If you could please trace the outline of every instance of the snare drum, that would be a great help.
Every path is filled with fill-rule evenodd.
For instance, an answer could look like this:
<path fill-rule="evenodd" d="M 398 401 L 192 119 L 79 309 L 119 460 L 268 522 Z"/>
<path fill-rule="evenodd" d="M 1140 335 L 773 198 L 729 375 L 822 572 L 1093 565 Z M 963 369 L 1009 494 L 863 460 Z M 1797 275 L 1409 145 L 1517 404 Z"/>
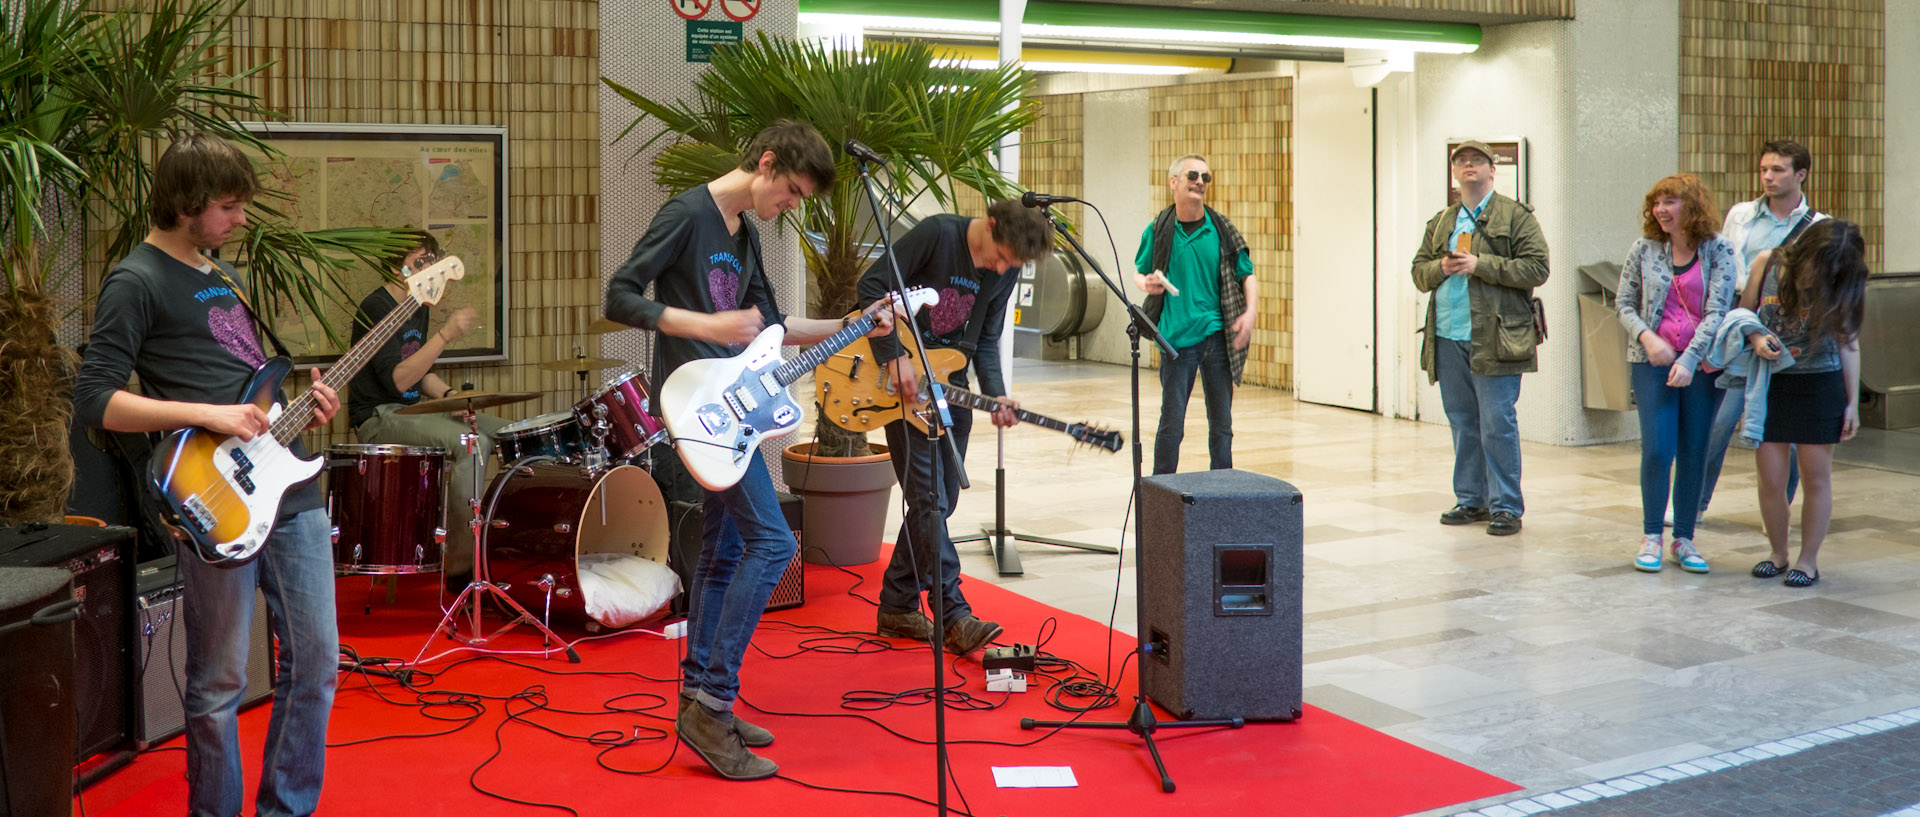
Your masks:
<path fill-rule="evenodd" d="M 585 451 L 580 427 L 571 411 L 546 413 L 500 427 L 493 435 L 496 451 L 503 463 L 511 463 L 532 456 L 542 456 L 566 463 L 577 463 Z"/>
<path fill-rule="evenodd" d="M 442 570 L 447 494 L 444 480 L 447 452 L 443 448 L 390 445 L 334 445 L 327 450 L 328 513 L 332 521 L 335 569 L 338 575 L 371 574 L 407 574 Z"/>
<path fill-rule="evenodd" d="M 607 428 L 605 446 L 613 459 L 625 459 L 635 456 L 668 436 L 664 425 L 658 418 L 650 383 L 642 371 L 634 369 L 623 374 L 591 397 L 575 405 L 573 411 L 584 434 L 589 436 L 603 413 Z"/>
<path fill-rule="evenodd" d="M 629 554 L 666 566 L 670 547 L 667 507 L 655 482 L 639 467 L 621 465 L 597 472 L 549 463 L 508 468 L 495 478 L 488 492 L 488 523 L 484 542 L 489 578 L 528 611 L 553 625 L 570 624 L 592 631 L 600 624 L 589 617 L 581 591 L 579 558 L 590 553 Z"/>

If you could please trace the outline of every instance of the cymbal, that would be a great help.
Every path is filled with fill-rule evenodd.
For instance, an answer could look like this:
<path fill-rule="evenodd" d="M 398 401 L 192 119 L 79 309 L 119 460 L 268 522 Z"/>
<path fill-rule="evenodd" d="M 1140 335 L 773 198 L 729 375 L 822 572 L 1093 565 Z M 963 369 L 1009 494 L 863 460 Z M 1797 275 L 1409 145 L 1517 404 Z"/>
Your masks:
<path fill-rule="evenodd" d="M 526 401 L 539 397 L 540 392 L 500 392 L 469 391 L 458 392 L 451 396 L 430 400 L 425 400 L 395 410 L 395 414 L 422 414 L 477 410 Z"/>
<path fill-rule="evenodd" d="M 625 324 L 606 318 L 599 318 L 589 324 L 584 331 L 589 334 L 604 334 L 634 328 Z"/>
<path fill-rule="evenodd" d="M 625 361 L 620 359 L 576 357 L 559 359 L 538 363 L 538 368 L 548 371 L 576 373 L 604 369 L 615 368 L 625 365 Z"/>

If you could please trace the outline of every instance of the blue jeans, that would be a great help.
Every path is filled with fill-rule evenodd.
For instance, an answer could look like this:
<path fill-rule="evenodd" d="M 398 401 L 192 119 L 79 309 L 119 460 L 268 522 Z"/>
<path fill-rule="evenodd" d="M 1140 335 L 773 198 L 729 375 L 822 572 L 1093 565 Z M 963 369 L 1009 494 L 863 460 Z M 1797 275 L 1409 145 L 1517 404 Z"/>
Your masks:
<path fill-rule="evenodd" d="M 729 711 L 740 687 L 738 674 L 745 653 L 771 595 L 797 550 L 797 542 L 783 515 L 762 454 L 756 451 L 742 479 L 726 491 L 705 491 L 702 549 L 689 592 L 687 653 L 681 663 L 683 697 L 689 689 L 702 704 L 716 711 Z"/>
<path fill-rule="evenodd" d="M 1162 389 L 1160 418 L 1154 445 L 1153 475 L 1174 473 L 1177 469 L 1180 447 L 1183 440 L 1186 414 L 1196 374 L 1201 381 L 1209 428 L 1208 441 L 1211 469 L 1232 469 L 1232 429 L 1231 410 L 1233 394 L 1232 374 L 1224 332 L 1215 332 L 1199 344 L 1178 349 L 1178 357 L 1171 360 L 1162 357 L 1160 372 Z"/>
<path fill-rule="evenodd" d="M 332 554 L 327 515 L 316 508 L 279 522 L 255 560 L 239 567 L 215 567 L 184 553 L 177 562 L 183 580 L 187 650 L 185 703 L 189 813 L 193 817 L 234 817 L 242 812 L 243 788 L 237 718 L 247 684 L 246 670 L 257 587 L 264 593 L 279 647 L 272 709 L 254 810 L 263 817 L 313 814 L 321 792 L 328 720 L 336 686 L 339 657 Z"/>
<path fill-rule="evenodd" d="M 948 451 L 940 450 L 943 472 L 937 481 L 933 475 L 933 452 L 936 445 L 945 446 L 902 420 L 885 426 L 886 437 L 897 478 L 908 506 L 879 592 L 879 612 L 908 613 L 920 608 L 920 594 L 934 585 L 932 572 L 937 560 L 941 581 L 942 627 L 971 615 L 971 607 L 960 591 L 960 563 L 946 523 L 958 502 L 959 472 Z M 957 408 L 952 411 L 954 443 L 961 457 L 965 456 L 973 420 L 971 412 Z"/>
<path fill-rule="evenodd" d="M 1711 428 L 1724 391 L 1713 385 L 1713 378 L 1698 372 L 1685 388 L 1674 388 L 1665 384 L 1671 367 L 1641 362 L 1629 364 L 1642 438 L 1642 454 L 1640 478 L 1643 507 L 1643 534 L 1660 535 L 1670 490 L 1674 509 L 1674 539 L 1693 539 L 1700 506 L 1702 478 Z"/>
<path fill-rule="evenodd" d="M 1707 457 L 1699 505 L 1700 513 L 1704 514 L 1709 505 L 1724 463 L 1725 457 L 1744 411 L 1745 403 L 1745 393 L 1743 389 L 1727 389 L 1715 416 L 1708 444 Z M 1796 492 L 1798 481 L 1797 449 L 1790 447 L 1786 501 L 1791 503 Z"/>
<path fill-rule="evenodd" d="M 1524 502 L 1521 490 L 1521 456 L 1515 408 L 1521 388 L 1521 375 L 1479 375 L 1470 371 L 1470 343 L 1436 337 L 1436 369 L 1445 413 L 1451 426 L 1455 452 L 1453 483 L 1457 504 L 1523 516 Z"/>

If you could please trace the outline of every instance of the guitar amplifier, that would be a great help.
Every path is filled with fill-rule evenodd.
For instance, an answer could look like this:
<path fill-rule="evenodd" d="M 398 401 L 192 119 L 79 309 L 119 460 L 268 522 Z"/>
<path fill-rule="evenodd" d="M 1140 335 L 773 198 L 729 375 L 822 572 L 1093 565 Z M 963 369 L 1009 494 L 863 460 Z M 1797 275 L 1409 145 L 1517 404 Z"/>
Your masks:
<path fill-rule="evenodd" d="M 137 618 L 136 713 L 133 724 L 135 748 L 144 751 L 185 731 L 184 713 L 186 638 L 182 614 L 183 582 L 172 556 L 168 556 L 139 565 L 137 580 L 138 593 L 134 605 Z M 275 667 L 269 612 L 263 593 L 256 589 L 246 672 L 247 681 L 241 704 L 242 710 L 271 698 Z"/>
<path fill-rule="evenodd" d="M 135 537 L 132 528 L 33 523 L 0 530 L 0 567 L 58 567 L 73 574 L 73 596 L 81 602 L 80 617 L 73 622 L 75 715 L 77 720 L 76 764 L 102 753 L 125 748 L 132 707 L 131 677 L 133 668 L 131 648 Z"/>
<path fill-rule="evenodd" d="M 669 563 L 681 580 L 684 591 L 672 602 L 671 611 L 675 616 L 684 616 L 688 608 L 688 596 L 702 546 L 703 503 L 674 501 L 669 503 L 671 535 Z M 805 602 L 803 547 L 797 549 L 769 599 L 766 610 L 771 611 L 800 606 Z M 780 508 L 797 541 L 801 539 L 803 500 L 800 496 L 779 493 Z"/>

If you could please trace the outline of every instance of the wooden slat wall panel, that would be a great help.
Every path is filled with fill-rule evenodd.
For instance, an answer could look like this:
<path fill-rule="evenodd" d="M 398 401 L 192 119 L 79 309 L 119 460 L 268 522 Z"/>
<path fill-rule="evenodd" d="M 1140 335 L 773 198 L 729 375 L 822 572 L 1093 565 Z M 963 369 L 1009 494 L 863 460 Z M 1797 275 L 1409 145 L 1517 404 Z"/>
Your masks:
<path fill-rule="evenodd" d="M 1725 207 L 1760 196 L 1757 172 L 1759 146 L 1770 139 L 1791 138 L 1806 146 L 1814 158 L 1807 193 L 1816 208 L 1860 224 L 1869 243 L 1869 267 L 1880 270 L 1884 256 L 1884 144 L 1885 0 L 1682 0 L 1680 51 L 1680 168 L 1699 174 Z"/>

